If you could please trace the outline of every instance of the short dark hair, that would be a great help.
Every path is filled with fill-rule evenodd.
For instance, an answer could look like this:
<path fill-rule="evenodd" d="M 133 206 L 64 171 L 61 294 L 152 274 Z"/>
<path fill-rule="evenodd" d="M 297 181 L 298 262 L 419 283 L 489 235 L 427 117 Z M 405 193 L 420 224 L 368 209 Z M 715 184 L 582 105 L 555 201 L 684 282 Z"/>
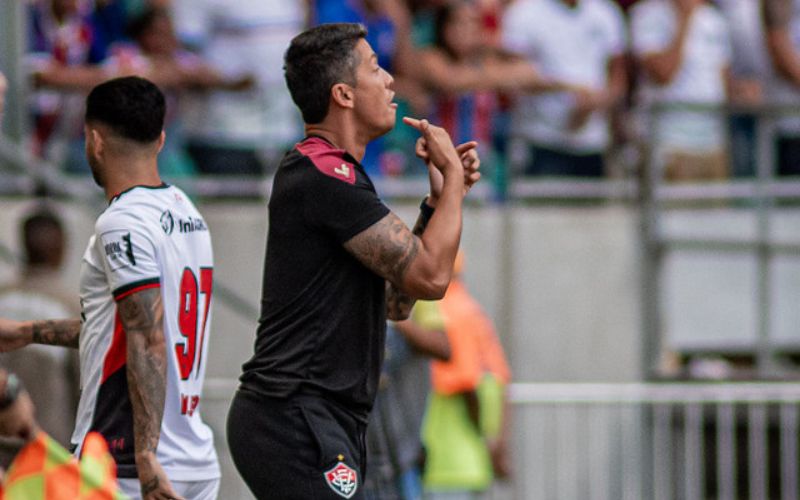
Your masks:
<path fill-rule="evenodd" d="M 86 99 L 86 110 L 85 119 L 87 123 L 98 122 L 108 126 L 119 136 L 141 143 L 149 143 L 157 140 L 163 129 L 166 107 L 164 95 L 152 82 L 140 77 L 131 76 L 109 80 L 94 87 Z"/>
<path fill-rule="evenodd" d="M 48 208 L 40 208 L 23 220 L 20 228 L 27 264 L 32 266 L 49 265 L 56 265 L 60 263 L 63 251 L 64 228 L 61 221 L 55 213 Z"/>
<path fill-rule="evenodd" d="M 336 84 L 341 82 L 356 85 L 356 68 L 359 61 L 354 49 L 359 40 L 366 37 L 367 31 L 363 25 L 354 23 L 333 23 L 320 25 L 295 36 L 285 54 L 284 61 L 285 80 L 293 100 L 300 110 L 305 123 L 313 124 L 321 122 L 327 116 L 330 100 L 330 90 Z"/>

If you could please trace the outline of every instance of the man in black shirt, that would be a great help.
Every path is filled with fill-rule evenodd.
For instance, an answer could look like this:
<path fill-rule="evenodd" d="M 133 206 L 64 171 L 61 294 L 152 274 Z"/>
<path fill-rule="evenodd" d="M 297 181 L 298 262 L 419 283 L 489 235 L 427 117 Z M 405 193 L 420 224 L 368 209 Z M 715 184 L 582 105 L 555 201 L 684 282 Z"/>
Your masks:
<path fill-rule="evenodd" d="M 415 151 L 428 165 L 432 187 L 413 232 L 382 203 L 360 163 L 368 143 L 392 129 L 396 120 L 392 77 L 378 65 L 375 54 L 365 40 L 366 30 L 359 24 L 329 24 L 310 29 L 294 38 L 285 56 L 285 77 L 293 99 L 303 114 L 307 136 L 284 157 L 275 177 L 269 208 L 269 225 L 261 311 L 254 356 L 247 362 L 228 417 L 228 441 L 237 468 L 257 498 L 360 498 L 365 464 L 365 424 L 376 394 L 382 359 L 386 319 L 405 319 L 416 299 L 439 299 L 447 289 L 460 239 L 463 196 L 479 177 L 474 141 L 454 147 L 446 131 L 423 120 L 404 118 L 404 122 L 422 132 Z"/>

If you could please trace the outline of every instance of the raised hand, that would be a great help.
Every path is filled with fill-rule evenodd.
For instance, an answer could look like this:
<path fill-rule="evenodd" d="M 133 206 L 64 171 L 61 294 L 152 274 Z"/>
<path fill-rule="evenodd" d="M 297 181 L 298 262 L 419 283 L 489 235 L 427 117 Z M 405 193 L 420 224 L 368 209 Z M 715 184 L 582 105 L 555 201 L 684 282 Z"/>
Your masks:
<path fill-rule="evenodd" d="M 464 194 L 466 194 L 469 190 L 481 177 L 479 170 L 481 162 L 477 150 L 478 143 L 474 141 L 470 141 L 455 147 L 459 154 L 462 165 L 464 169 Z"/>
<path fill-rule="evenodd" d="M 463 193 L 466 194 L 469 190 L 481 177 L 479 170 L 481 162 L 477 150 L 477 141 L 469 141 L 459 145 L 455 148 L 460 160 L 463 170 L 464 176 L 464 189 Z M 443 177 L 440 171 L 431 164 L 427 150 L 426 142 L 424 137 L 420 137 L 417 141 L 415 149 L 416 155 L 425 162 L 428 167 L 431 190 L 431 198 L 428 203 L 433 207 L 441 192 L 443 181 Z"/>
<path fill-rule="evenodd" d="M 461 167 L 459 154 L 454 146 L 448 133 L 443 128 L 431 124 L 425 119 L 420 120 L 408 117 L 404 117 L 403 122 L 419 131 L 422 135 L 423 142 L 417 141 L 418 157 L 421 150 L 426 156 L 426 161 L 444 174 L 449 170 L 453 171 Z"/>

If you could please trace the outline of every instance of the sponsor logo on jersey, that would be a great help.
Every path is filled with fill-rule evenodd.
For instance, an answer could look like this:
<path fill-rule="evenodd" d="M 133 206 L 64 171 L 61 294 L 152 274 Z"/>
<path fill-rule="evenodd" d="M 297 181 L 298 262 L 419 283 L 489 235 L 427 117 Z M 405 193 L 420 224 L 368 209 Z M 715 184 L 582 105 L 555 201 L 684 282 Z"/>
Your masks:
<path fill-rule="evenodd" d="M 175 218 L 169 210 L 162 212 L 160 219 L 161 227 L 167 235 L 171 235 L 177 226 L 177 228 L 180 233 L 191 233 L 199 231 L 207 231 L 208 229 L 203 219 L 189 216 L 185 219 L 181 218 Z"/>
<path fill-rule="evenodd" d="M 346 163 L 342 163 L 339 167 L 334 169 L 334 172 L 339 175 L 345 178 L 349 178 L 350 176 L 350 168 Z"/>
<path fill-rule="evenodd" d="M 112 271 L 125 267 L 137 265 L 130 232 L 117 230 L 105 233 L 101 236 L 104 252 L 107 260 Z"/>
<path fill-rule="evenodd" d="M 324 473 L 325 479 L 329 487 L 340 496 L 346 498 L 351 498 L 357 490 L 358 484 L 357 472 L 342 462 L 340 460 L 333 468 Z"/>
<path fill-rule="evenodd" d="M 161 226 L 164 231 L 167 235 L 171 235 L 174 229 L 174 219 L 170 211 L 166 210 L 167 211 L 162 212 L 160 219 Z"/>
<path fill-rule="evenodd" d="M 187 217 L 187 219 L 178 219 L 177 224 L 181 233 L 191 233 L 197 231 L 208 231 L 207 227 L 203 219 L 199 218 Z"/>

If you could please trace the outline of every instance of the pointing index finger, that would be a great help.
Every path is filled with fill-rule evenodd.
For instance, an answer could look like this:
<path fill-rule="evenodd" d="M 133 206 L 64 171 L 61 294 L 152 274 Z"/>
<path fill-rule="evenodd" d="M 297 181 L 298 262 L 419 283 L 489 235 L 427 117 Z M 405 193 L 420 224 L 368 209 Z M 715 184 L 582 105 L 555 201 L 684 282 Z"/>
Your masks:
<path fill-rule="evenodd" d="M 429 124 L 428 120 L 424 119 L 417 119 L 409 117 L 403 117 L 403 122 L 408 125 L 416 129 L 424 134 L 428 131 Z"/>

